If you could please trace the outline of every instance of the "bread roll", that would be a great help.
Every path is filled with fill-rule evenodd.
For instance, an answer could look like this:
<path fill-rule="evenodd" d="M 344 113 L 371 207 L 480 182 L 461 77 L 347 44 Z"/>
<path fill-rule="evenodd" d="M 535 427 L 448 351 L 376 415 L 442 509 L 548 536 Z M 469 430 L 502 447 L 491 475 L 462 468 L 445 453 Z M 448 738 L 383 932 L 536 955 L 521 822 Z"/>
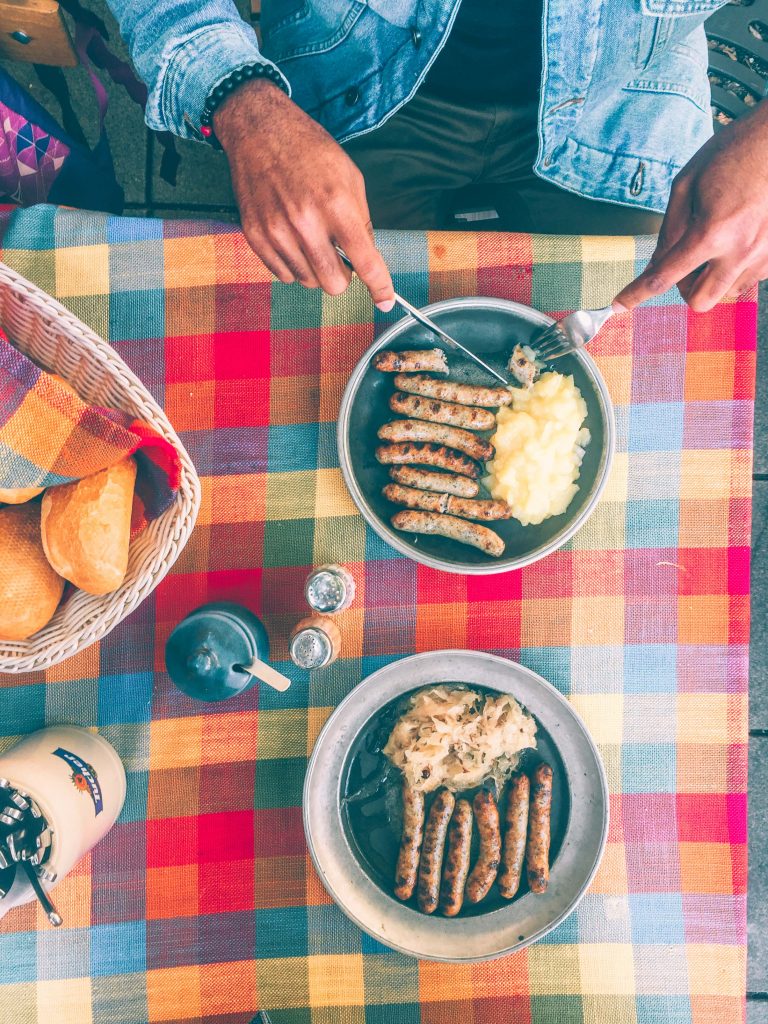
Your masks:
<path fill-rule="evenodd" d="M 64 581 L 50 565 L 43 550 L 40 527 L 41 509 L 39 504 L 11 506 L 0 509 L 0 638 L 7 640 L 24 640 L 40 629 L 52 618 L 63 593 Z"/>
<path fill-rule="evenodd" d="M 31 487 L 29 488 L 0 488 L 0 504 L 4 503 L 13 505 L 25 503 L 40 494 L 45 489 L 40 487 Z"/>
<path fill-rule="evenodd" d="M 132 457 L 76 482 L 48 488 L 42 502 L 42 538 L 46 556 L 54 569 L 77 587 L 93 595 L 103 595 L 116 590 L 123 582 L 127 569 L 133 494 L 136 474 L 136 463 Z"/>

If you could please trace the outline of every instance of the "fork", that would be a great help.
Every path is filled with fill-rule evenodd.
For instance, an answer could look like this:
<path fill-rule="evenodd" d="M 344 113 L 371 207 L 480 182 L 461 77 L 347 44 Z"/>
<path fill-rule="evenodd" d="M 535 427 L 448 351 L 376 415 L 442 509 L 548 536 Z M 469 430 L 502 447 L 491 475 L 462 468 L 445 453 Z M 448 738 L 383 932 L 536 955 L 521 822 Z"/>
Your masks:
<path fill-rule="evenodd" d="M 538 333 L 529 343 L 538 358 L 546 363 L 586 346 L 595 336 L 605 323 L 616 311 L 612 305 L 599 310 L 581 310 L 570 314 Z"/>

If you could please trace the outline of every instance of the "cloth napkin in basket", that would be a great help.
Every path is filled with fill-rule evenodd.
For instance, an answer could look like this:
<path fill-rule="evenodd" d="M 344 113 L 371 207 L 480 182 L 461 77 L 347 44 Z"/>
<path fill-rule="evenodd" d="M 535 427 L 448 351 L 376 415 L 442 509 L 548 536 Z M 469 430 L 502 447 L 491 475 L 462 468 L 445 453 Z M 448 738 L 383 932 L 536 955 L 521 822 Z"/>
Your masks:
<path fill-rule="evenodd" d="M 101 470 L 131 455 L 135 455 L 138 468 L 131 527 L 134 536 L 172 504 L 179 484 L 180 464 L 176 448 L 147 424 L 124 412 L 87 405 L 57 378 L 45 372 L 12 345 L 0 331 L 0 488 L 47 487 L 76 480 Z"/>

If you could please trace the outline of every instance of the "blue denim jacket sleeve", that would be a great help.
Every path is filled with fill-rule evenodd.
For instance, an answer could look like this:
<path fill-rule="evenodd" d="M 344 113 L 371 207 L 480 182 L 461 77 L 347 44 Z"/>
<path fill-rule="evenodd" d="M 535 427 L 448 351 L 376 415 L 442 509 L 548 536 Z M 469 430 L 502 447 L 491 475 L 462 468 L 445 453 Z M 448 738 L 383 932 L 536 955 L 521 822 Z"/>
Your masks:
<path fill-rule="evenodd" d="M 205 101 L 213 88 L 233 71 L 243 66 L 258 63 L 272 65 L 260 52 L 254 31 L 240 16 L 232 0 L 108 0 L 111 9 L 119 23 L 120 31 L 128 46 L 136 69 L 148 88 L 146 123 L 153 129 L 170 131 L 184 138 L 196 138 Z M 288 82 L 283 78 L 286 88 L 290 92 Z"/>

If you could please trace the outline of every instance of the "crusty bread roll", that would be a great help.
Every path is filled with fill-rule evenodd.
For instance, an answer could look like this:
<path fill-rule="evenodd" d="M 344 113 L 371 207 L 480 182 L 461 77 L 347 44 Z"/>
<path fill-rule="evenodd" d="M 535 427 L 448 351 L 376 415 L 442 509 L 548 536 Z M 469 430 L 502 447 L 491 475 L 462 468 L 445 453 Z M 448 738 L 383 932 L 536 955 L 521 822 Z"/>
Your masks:
<path fill-rule="evenodd" d="M 54 569 L 77 587 L 93 595 L 103 595 L 116 590 L 122 583 L 127 570 L 132 504 L 137 465 L 132 457 L 113 466 L 75 482 L 49 488 L 42 499 L 42 538 L 46 556 Z"/>
<path fill-rule="evenodd" d="M 53 616 L 63 593 L 64 581 L 50 565 L 43 550 L 40 527 L 41 513 L 40 504 L 11 506 L 0 509 L 0 638 L 7 640 L 23 640 L 40 630 Z"/>
<path fill-rule="evenodd" d="M 29 488 L 0 488 L 0 503 L 13 504 L 13 505 L 25 503 L 40 494 L 45 488 L 34 487 Z"/>

